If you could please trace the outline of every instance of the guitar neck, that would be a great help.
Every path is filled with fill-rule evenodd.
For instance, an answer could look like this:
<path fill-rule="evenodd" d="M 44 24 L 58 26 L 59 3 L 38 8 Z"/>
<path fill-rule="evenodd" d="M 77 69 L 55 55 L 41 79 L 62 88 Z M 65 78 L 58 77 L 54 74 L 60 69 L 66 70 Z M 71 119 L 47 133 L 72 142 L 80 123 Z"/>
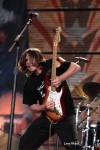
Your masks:
<path fill-rule="evenodd" d="M 53 57 L 52 64 L 52 68 L 51 81 L 55 79 L 56 77 L 56 68 L 57 64 L 56 66 L 57 60 L 57 49 L 58 43 L 60 40 L 60 35 L 59 35 L 61 31 L 61 29 L 59 26 L 58 29 L 57 29 L 55 38 L 53 48 Z M 51 85 L 51 89 L 53 92 L 57 89 L 55 87 Z"/>
<path fill-rule="evenodd" d="M 53 57 L 52 64 L 52 68 L 51 81 L 55 79 L 56 77 L 56 69 L 57 55 L 57 45 L 54 45 L 53 52 Z M 51 90 L 54 91 L 57 89 L 53 86 L 51 86 Z"/>

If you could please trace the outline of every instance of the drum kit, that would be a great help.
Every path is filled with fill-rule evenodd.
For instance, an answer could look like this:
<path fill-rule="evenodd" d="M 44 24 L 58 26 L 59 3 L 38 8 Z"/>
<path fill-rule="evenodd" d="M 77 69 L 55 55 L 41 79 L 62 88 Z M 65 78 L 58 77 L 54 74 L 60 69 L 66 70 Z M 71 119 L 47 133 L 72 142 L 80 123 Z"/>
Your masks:
<path fill-rule="evenodd" d="M 100 118 L 98 121 L 97 119 L 95 124 L 91 124 L 92 116 L 92 114 L 96 111 L 98 111 L 99 113 L 98 112 L 99 117 L 98 118 L 100 117 L 100 108 L 99 109 L 100 105 L 100 83 L 94 82 L 89 82 L 85 84 L 84 84 L 82 88 L 83 92 L 84 93 L 86 94 L 81 97 L 83 97 L 80 103 L 77 104 L 76 109 L 76 122 L 77 130 L 78 132 L 81 126 L 81 141 L 80 141 L 82 145 L 84 150 L 100 150 Z M 86 100 L 86 96 L 90 97 L 89 98 L 89 103 L 86 104 L 86 106 L 83 106 L 83 102 Z M 80 119 L 85 112 L 85 118 Z M 95 107 L 93 106 L 95 103 Z"/>

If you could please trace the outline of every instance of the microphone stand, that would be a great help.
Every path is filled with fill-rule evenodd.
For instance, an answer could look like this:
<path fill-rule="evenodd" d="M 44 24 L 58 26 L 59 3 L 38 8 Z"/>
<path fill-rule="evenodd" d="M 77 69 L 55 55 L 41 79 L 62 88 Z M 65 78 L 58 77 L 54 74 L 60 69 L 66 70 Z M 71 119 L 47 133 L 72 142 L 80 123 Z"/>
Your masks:
<path fill-rule="evenodd" d="M 14 72 L 14 81 L 13 88 L 12 99 L 11 106 L 11 110 L 10 115 L 11 113 L 10 118 L 10 124 L 8 137 L 7 150 L 11 150 L 12 135 L 13 131 L 13 126 L 14 114 L 15 104 L 16 90 L 16 84 L 18 72 L 18 60 L 19 52 L 20 48 L 19 43 L 20 38 L 22 38 L 22 36 L 25 31 L 31 23 L 32 21 L 33 20 L 29 18 L 29 19 L 25 26 L 19 35 L 17 35 L 17 37 L 15 39 L 13 44 L 8 51 L 8 53 L 9 51 L 10 53 L 16 44 L 17 50 L 16 59 L 15 63 Z"/>

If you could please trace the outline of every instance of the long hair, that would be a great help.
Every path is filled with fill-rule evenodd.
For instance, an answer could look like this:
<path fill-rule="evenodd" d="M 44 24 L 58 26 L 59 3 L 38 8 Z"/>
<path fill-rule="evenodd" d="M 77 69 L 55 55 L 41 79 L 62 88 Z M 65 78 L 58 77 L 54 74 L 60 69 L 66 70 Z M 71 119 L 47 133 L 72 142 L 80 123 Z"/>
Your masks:
<path fill-rule="evenodd" d="M 43 65 L 41 64 L 45 62 L 45 60 L 40 50 L 36 48 L 27 48 L 29 49 L 25 49 L 27 50 L 23 52 L 19 59 L 18 66 L 19 71 L 26 75 L 26 76 L 30 76 L 31 74 L 31 72 L 27 69 L 26 62 L 26 55 L 29 54 L 30 58 L 33 60 L 35 60 L 35 64 L 36 63 L 40 65 Z"/>

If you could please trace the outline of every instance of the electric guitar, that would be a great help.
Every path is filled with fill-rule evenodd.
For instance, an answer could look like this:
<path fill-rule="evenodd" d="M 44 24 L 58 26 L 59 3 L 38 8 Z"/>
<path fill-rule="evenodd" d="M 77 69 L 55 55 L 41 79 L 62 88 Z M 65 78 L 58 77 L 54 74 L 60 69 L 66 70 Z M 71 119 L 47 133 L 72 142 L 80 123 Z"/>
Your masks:
<path fill-rule="evenodd" d="M 47 110 L 46 109 L 45 114 L 49 120 L 55 123 L 61 121 L 66 115 L 66 110 L 65 108 L 62 100 L 65 92 L 64 87 L 60 88 L 60 87 L 57 88 L 51 85 L 51 81 L 55 79 L 56 78 L 56 74 L 57 60 L 57 48 L 58 44 L 60 41 L 60 35 L 61 29 L 59 26 L 56 31 L 56 34 L 54 38 L 53 47 L 53 52 L 52 67 L 51 78 L 50 80 L 50 76 L 46 76 L 45 81 L 45 92 L 46 92 L 45 96 L 43 100 L 43 104 L 50 100 L 51 99 L 53 99 L 55 102 L 55 106 L 53 111 L 49 110 Z"/>

